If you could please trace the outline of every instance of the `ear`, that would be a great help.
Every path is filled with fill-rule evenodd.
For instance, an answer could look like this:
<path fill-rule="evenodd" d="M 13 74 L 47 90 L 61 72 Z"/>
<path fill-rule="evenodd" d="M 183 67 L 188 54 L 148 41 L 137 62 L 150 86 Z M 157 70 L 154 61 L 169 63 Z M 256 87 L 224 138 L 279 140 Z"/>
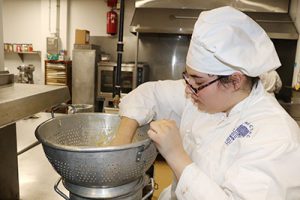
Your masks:
<path fill-rule="evenodd" d="M 230 77 L 231 82 L 233 86 L 234 90 L 238 90 L 242 87 L 243 83 L 245 80 L 245 76 L 242 74 L 238 72 L 234 72 L 236 73 L 233 73 Z"/>

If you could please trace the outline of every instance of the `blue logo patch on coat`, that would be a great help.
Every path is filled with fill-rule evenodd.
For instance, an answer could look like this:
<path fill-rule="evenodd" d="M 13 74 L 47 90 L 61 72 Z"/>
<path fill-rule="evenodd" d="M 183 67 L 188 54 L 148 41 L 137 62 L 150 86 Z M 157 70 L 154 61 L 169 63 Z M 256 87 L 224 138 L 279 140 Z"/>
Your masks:
<path fill-rule="evenodd" d="M 225 141 L 225 144 L 228 145 L 232 143 L 235 139 L 239 138 L 250 137 L 251 134 L 253 129 L 253 125 L 248 122 L 244 122 L 244 123 L 240 125 L 235 129 L 232 132 Z"/>

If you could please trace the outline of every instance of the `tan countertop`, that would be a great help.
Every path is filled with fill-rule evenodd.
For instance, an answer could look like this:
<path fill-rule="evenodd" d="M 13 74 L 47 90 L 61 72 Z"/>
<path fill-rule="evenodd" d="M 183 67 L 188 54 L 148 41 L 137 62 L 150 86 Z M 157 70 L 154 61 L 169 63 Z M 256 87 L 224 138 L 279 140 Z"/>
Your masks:
<path fill-rule="evenodd" d="M 70 98 L 69 89 L 65 86 L 54 86 L 46 85 L 26 84 L 22 84 L 17 83 L 9 85 L 0 86 L 0 127 L 16 122 L 16 121 L 32 115 L 39 112 L 43 111 L 63 102 L 67 102 Z"/>

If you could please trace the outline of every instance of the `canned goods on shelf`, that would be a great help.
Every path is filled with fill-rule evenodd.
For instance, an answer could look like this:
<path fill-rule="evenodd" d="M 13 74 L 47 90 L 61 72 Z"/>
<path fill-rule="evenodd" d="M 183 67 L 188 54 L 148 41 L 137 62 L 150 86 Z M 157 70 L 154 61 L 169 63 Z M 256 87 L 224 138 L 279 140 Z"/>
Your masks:
<path fill-rule="evenodd" d="M 30 44 L 28 46 L 28 51 L 31 52 L 33 51 L 33 46 L 34 45 Z"/>
<path fill-rule="evenodd" d="M 17 52 L 17 44 L 13 43 L 15 44 L 12 44 L 12 46 L 13 50 L 11 51 L 16 52 Z"/>
<path fill-rule="evenodd" d="M 8 50 L 9 52 L 13 52 L 13 45 L 12 44 L 8 44 Z"/>
<path fill-rule="evenodd" d="M 22 50 L 22 52 L 28 52 L 28 44 L 22 44 L 21 48 Z"/>
<path fill-rule="evenodd" d="M 8 43 L 4 43 L 4 51 L 7 52 L 9 51 L 9 44 Z"/>
<path fill-rule="evenodd" d="M 21 46 L 22 45 L 18 44 L 17 43 L 16 52 L 22 52 Z"/>

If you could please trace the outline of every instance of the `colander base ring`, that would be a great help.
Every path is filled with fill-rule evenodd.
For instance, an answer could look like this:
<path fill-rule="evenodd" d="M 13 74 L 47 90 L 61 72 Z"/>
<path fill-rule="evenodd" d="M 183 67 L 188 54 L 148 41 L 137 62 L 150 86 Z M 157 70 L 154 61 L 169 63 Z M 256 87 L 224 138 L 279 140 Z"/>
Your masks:
<path fill-rule="evenodd" d="M 96 199 L 126 199 L 126 197 L 137 196 L 135 195 L 140 195 L 136 193 L 141 193 L 140 198 L 137 199 L 141 199 L 142 195 L 142 189 L 144 185 L 145 179 L 144 181 L 144 176 L 143 176 L 129 183 L 120 186 L 114 187 L 101 188 L 95 187 L 89 187 L 79 186 L 68 182 L 64 180 L 62 180 L 64 186 L 70 193 L 71 200 L 75 200 Z M 136 198 L 128 198 L 129 200 L 133 199 L 134 200 Z"/>

